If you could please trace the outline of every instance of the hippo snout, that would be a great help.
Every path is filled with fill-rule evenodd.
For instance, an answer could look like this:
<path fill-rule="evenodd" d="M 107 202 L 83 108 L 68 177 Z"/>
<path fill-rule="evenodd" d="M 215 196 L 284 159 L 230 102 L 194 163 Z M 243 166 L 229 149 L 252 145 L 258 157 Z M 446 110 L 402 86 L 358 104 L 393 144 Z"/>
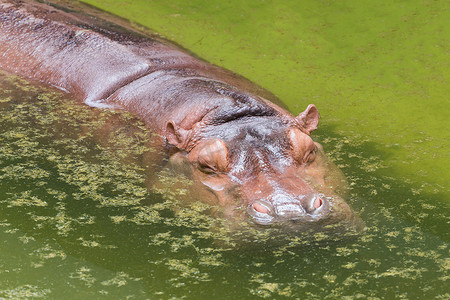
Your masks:
<path fill-rule="evenodd" d="M 327 214 L 329 210 L 329 204 L 327 198 L 321 194 L 312 193 L 307 195 L 303 195 L 295 198 L 291 196 L 280 194 L 272 196 L 270 199 L 262 199 L 256 200 L 248 206 L 248 213 L 256 224 L 267 225 L 274 223 L 293 221 L 303 222 L 301 221 L 312 222 L 317 221 L 324 218 Z"/>

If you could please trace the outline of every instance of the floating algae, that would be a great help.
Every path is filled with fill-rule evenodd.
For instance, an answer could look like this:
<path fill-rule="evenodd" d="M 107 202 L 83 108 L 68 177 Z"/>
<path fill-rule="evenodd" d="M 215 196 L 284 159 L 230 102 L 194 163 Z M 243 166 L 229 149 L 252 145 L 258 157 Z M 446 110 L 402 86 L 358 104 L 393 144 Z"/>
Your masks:
<path fill-rule="evenodd" d="M 347 172 L 351 186 L 349 202 L 360 211 L 368 226 L 362 237 L 342 240 L 338 237 L 331 237 L 325 232 L 300 232 L 290 235 L 278 228 L 261 228 L 249 225 L 243 218 L 234 222 L 220 216 L 220 208 L 191 199 L 189 179 L 164 167 L 161 160 L 149 163 L 163 165 L 154 173 L 148 173 L 148 157 L 161 158 L 161 154 L 146 143 L 153 136 L 138 119 L 124 112 L 93 109 L 72 101 L 59 92 L 27 83 L 20 78 L 1 75 L 0 99 L 0 239 L 5 242 L 0 245 L 0 297 L 13 298 L 137 298 L 200 298 L 204 295 L 212 295 L 218 298 L 350 298 L 406 298 L 410 295 L 422 295 L 429 298 L 448 299 L 449 261 L 449 247 L 439 227 L 446 218 L 445 211 L 424 193 L 379 174 L 384 167 L 378 154 L 363 154 L 367 142 L 359 137 L 318 136 L 331 154 L 333 160 Z M 395 205 L 398 196 L 403 201 Z M 151 181 L 153 190 L 146 188 Z"/>

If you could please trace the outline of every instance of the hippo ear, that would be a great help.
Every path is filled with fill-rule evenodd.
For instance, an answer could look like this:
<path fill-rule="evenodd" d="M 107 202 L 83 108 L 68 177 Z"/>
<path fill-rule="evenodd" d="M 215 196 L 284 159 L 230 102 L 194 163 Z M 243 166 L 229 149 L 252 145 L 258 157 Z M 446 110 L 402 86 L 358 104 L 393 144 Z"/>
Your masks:
<path fill-rule="evenodd" d="M 181 150 L 186 150 L 186 146 L 188 141 L 189 131 L 182 128 L 177 125 L 176 125 L 174 121 L 169 121 L 166 126 L 166 128 L 165 135 L 169 143 L 174 146 Z"/>
<path fill-rule="evenodd" d="M 320 116 L 318 110 L 314 104 L 309 104 L 305 111 L 299 114 L 296 118 L 297 121 L 301 127 L 303 131 L 309 135 L 312 131 L 316 130 L 318 126 Z"/>

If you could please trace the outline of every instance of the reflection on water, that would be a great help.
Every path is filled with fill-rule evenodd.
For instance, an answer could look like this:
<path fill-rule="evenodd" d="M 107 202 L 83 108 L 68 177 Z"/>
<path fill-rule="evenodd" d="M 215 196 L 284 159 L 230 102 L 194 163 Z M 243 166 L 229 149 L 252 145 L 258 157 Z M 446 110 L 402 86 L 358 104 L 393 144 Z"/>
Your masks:
<path fill-rule="evenodd" d="M 163 157 L 146 143 L 152 136 L 139 120 L 124 112 L 96 110 L 73 102 L 57 92 L 29 84 L 19 78 L 3 75 L 0 79 L 0 245 L 0 297 L 15 298 L 138 298 L 203 298 L 207 295 L 222 298 L 240 298 L 254 296 L 272 298 L 281 296 L 306 298 L 415 298 L 421 296 L 449 299 L 448 283 L 450 263 L 447 234 L 448 209 L 435 205 L 434 198 L 392 178 L 378 176 L 376 172 L 382 165 L 376 153 L 358 136 L 344 139 L 330 135 L 319 137 L 336 162 L 347 172 L 352 186 L 350 204 L 361 214 L 367 225 L 366 231 L 359 237 L 349 239 L 331 238 L 323 233 L 298 233 L 290 236 L 276 228 L 261 230 L 245 223 L 235 224 L 218 216 L 217 208 L 197 201 L 181 205 L 178 201 L 185 196 L 191 183 L 188 179 L 163 168 L 146 175 L 146 171 L 153 168 L 143 165 L 144 156 Z M 146 176 L 158 178 L 158 188 L 151 192 L 146 189 Z M 241 241 L 247 241 L 245 248 L 238 246 Z"/>

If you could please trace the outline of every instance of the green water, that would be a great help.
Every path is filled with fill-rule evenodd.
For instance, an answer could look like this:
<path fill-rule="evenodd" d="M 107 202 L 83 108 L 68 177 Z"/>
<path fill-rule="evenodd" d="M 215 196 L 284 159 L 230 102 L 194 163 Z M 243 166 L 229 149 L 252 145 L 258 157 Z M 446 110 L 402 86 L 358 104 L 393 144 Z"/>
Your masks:
<path fill-rule="evenodd" d="M 290 237 L 278 244 L 263 242 L 278 232 L 252 232 L 258 240 L 241 248 L 231 237 L 236 234 L 227 222 L 208 213 L 212 208 L 200 203 L 181 205 L 178 201 L 188 190 L 190 182 L 163 169 L 152 176 L 160 178 L 159 193 L 149 193 L 145 186 L 148 179 L 143 157 L 159 157 L 159 153 L 144 143 L 152 136 L 138 119 L 123 112 L 99 111 L 74 102 L 59 93 L 4 74 L 0 78 L 0 297 L 12 298 L 91 299 L 160 299 L 181 298 L 196 299 L 289 298 L 312 299 L 450 299 L 449 281 L 448 136 L 448 88 L 447 29 L 448 3 L 435 1 L 361 2 L 304 1 L 298 2 L 197 2 L 119 1 L 89 1 L 152 28 L 209 60 L 243 74 L 274 92 L 297 113 L 311 102 L 317 104 L 322 114 L 321 127 L 315 136 L 347 176 L 351 186 L 349 202 L 367 223 L 367 230 L 361 237 L 337 242 L 318 235 L 311 239 Z"/>

